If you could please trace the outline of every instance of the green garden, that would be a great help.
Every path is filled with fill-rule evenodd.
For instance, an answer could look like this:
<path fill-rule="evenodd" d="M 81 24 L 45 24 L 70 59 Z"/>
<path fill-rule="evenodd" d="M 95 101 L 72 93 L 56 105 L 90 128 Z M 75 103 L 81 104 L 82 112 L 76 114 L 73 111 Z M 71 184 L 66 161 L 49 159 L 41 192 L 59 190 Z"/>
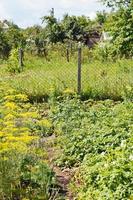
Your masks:
<path fill-rule="evenodd" d="M 133 10 L 133 1 L 129 0 L 125 1 L 121 0 L 117 1 L 105 0 L 101 3 L 103 3 L 113 9 L 110 13 L 102 12 L 98 12 L 96 18 L 92 20 L 84 16 L 80 17 L 65 15 L 61 21 L 56 20 L 53 8 L 48 16 L 41 17 L 46 26 L 35 26 L 24 29 L 22 29 L 12 22 L 6 21 L 0 21 L 0 200 L 133 200 Z M 78 66 L 78 47 L 80 41 L 81 47 L 81 89 L 80 93 L 77 92 Z M 94 39 L 96 32 L 100 40 L 91 47 L 87 47 L 86 38 Z M 110 32 L 112 40 L 106 40 L 102 39 L 103 32 Z M 20 49 L 23 51 L 21 63 L 19 53 Z"/>

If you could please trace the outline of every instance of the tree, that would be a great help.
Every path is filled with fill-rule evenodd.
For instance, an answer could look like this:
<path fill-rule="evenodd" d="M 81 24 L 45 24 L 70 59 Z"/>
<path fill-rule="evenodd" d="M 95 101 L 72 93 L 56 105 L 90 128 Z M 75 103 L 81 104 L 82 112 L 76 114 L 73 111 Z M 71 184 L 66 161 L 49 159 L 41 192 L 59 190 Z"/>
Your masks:
<path fill-rule="evenodd" d="M 74 16 L 70 16 L 67 14 L 65 15 L 64 16 L 62 22 L 61 22 L 66 34 L 66 38 L 72 40 L 78 41 L 83 39 L 84 34 L 89 31 L 92 24 L 91 20 L 85 16 L 80 16 L 78 17 Z"/>
<path fill-rule="evenodd" d="M 4 33 L 4 31 L 2 27 L 0 27 L 0 58 L 3 59 L 8 57 L 9 55 L 9 53 L 11 49 L 6 37 Z"/>
<path fill-rule="evenodd" d="M 46 44 L 45 38 L 43 34 L 43 29 L 42 27 L 38 25 L 33 25 L 35 26 L 29 27 L 24 31 L 24 37 L 25 35 L 27 46 L 26 44 L 26 49 L 32 53 L 34 53 L 38 55 L 39 56 L 41 56 L 45 54 Z"/>
<path fill-rule="evenodd" d="M 24 38 L 22 32 L 20 31 L 22 30 L 13 26 L 9 26 L 8 30 L 5 32 L 5 35 L 8 41 L 8 45 L 9 44 L 11 48 L 18 48 L 19 46 L 23 46 L 24 42 Z"/>
<path fill-rule="evenodd" d="M 54 11 L 53 8 L 50 12 L 50 15 L 49 15 L 42 17 L 42 23 L 45 24 L 44 33 L 45 36 L 48 42 L 55 43 L 59 42 L 63 42 L 65 38 L 65 33 L 63 29 L 62 24 L 58 22 L 54 15 Z"/>
<path fill-rule="evenodd" d="M 129 7 L 127 6 L 133 5 L 133 1 L 131 0 L 101 0 L 103 3 L 109 7 L 118 8 L 125 7 Z"/>
<path fill-rule="evenodd" d="M 108 14 L 104 11 L 100 12 L 97 12 L 96 17 L 96 19 L 95 19 L 98 24 L 102 26 L 107 20 Z"/>
<path fill-rule="evenodd" d="M 111 45 L 112 47 L 111 52 L 112 50 L 112 55 L 116 55 L 129 58 L 129 57 L 133 56 L 133 0 L 126 0 L 128 1 L 122 0 L 113 1 L 111 0 L 104 0 L 104 2 L 108 4 L 110 6 L 116 6 L 114 7 L 118 9 L 116 11 L 112 12 L 108 18 L 107 23 L 105 23 L 105 30 L 110 32 L 112 36 L 112 41 Z"/>

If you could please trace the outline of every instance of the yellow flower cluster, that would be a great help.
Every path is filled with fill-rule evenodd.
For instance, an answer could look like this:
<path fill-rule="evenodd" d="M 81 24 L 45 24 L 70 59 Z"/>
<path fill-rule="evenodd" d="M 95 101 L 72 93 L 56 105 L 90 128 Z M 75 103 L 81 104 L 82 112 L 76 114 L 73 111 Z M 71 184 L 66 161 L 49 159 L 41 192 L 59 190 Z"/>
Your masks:
<path fill-rule="evenodd" d="M 4 154 L 12 151 L 23 152 L 23 153 L 28 151 L 28 145 L 33 141 L 38 139 L 38 137 L 32 134 L 26 123 L 27 121 L 31 120 L 36 119 L 40 116 L 34 111 L 28 111 L 30 106 L 29 107 L 29 102 L 27 107 L 26 104 L 28 100 L 27 96 L 22 94 L 17 94 L 17 92 L 12 89 L 7 85 L 3 84 L 0 84 L 0 154 L 6 155 Z"/>

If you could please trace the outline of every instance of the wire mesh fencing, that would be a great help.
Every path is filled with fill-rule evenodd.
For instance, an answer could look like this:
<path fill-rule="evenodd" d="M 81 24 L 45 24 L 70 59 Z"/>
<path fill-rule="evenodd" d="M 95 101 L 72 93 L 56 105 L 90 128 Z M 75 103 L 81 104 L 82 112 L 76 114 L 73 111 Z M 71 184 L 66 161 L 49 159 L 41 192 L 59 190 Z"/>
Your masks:
<path fill-rule="evenodd" d="M 72 91 L 76 93 L 79 93 L 87 97 L 97 99 L 105 99 L 109 98 L 119 100 L 126 97 L 132 98 L 133 94 L 133 59 L 120 59 L 115 61 L 107 60 L 102 61 L 97 59 L 91 58 L 90 52 L 86 55 L 86 46 L 85 48 L 80 45 L 78 47 L 76 46 L 73 52 L 69 52 L 68 48 L 64 49 L 62 48 L 60 51 L 53 49 L 53 53 L 50 54 L 50 59 L 48 60 L 43 57 L 40 58 L 36 57 L 32 57 L 28 56 L 26 59 L 26 64 L 28 67 L 15 79 L 14 84 L 21 89 L 26 91 L 29 95 L 34 96 L 42 97 L 48 96 L 51 91 L 53 91 L 56 93 L 61 93 L 66 90 Z"/>

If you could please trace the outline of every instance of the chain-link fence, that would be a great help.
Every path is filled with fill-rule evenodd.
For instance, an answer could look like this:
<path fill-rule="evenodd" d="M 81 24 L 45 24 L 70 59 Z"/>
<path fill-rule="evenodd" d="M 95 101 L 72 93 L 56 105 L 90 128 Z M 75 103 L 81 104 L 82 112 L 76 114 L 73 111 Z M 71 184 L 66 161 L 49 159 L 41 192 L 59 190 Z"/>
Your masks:
<path fill-rule="evenodd" d="M 70 92 L 81 93 L 84 97 L 96 99 L 103 99 L 110 98 L 115 100 L 119 100 L 125 98 L 125 97 L 132 98 L 133 94 L 133 59 L 121 59 L 113 61 L 107 59 L 102 61 L 91 57 L 91 51 L 85 47 L 79 46 L 78 48 L 77 46 L 73 48 L 63 47 L 59 50 L 60 49 L 54 49 L 50 52 L 49 50 L 49 56 L 47 59 L 44 57 L 31 56 L 27 54 L 24 61 L 25 65 L 24 70 L 21 74 L 17 75 L 12 81 L 15 86 L 20 89 L 25 91 L 29 96 L 37 98 L 44 98 L 49 95 L 52 91 L 56 94 L 60 94 L 66 92 Z M 20 60 L 20 66 L 22 63 Z"/>

